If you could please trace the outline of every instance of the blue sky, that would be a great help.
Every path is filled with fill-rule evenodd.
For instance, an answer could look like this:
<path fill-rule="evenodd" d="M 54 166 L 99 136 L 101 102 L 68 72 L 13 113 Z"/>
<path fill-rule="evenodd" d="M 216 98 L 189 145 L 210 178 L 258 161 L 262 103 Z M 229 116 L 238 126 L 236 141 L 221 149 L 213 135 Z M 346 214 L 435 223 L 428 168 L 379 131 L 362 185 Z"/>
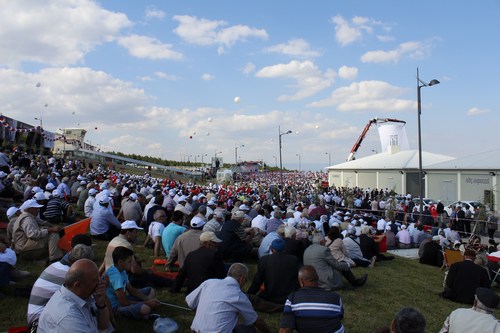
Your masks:
<path fill-rule="evenodd" d="M 500 1 L 290 1 L 164 1 L 0 0 L 0 113 L 36 125 L 35 117 L 42 116 L 44 129 L 54 131 L 63 128 L 81 127 L 88 130 L 87 140 L 108 150 L 156 156 L 174 160 L 208 160 L 216 154 L 234 164 L 236 145 L 240 160 L 262 160 L 271 165 L 279 164 L 278 127 L 295 132 L 282 137 L 284 167 L 298 169 L 299 155 L 302 169 L 318 170 L 327 166 L 329 152 L 332 164 L 345 162 L 351 148 L 369 119 L 377 117 L 405 120 L 410 149 L 417 149 L 416 67 L 424 81 L 438 79 L 442 84 L 422 89 L 423 150 L 458 157 L 499 148 L 496 137 L 499 120 Z M 377 132 L 372 127 L 356 156 L 361 157 L 381 150 Z"/>

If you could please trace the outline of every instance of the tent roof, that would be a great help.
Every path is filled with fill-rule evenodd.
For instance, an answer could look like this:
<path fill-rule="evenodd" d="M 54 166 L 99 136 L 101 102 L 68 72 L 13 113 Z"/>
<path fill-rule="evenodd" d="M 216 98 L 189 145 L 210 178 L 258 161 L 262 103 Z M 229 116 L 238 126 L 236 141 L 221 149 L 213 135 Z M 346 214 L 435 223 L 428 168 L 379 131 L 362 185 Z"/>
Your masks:
<path fill-rule="evenodd" d="M 433 165 L 428 169 L 446 169 L 448 170 L 453 169 L 484 170 L 482 169 L 491 170 L 500 170 L 500 148 L 488 151 L 474 154 L 439 163 Z"/>
<path fill-rule="evenodd" d="M 326 168 L 329 170 L 340 169 L 350 170 L 354 169 L 358 170 L 363 169 L 419 169 L 418 150 L 406 150 L 394 153 L 384 152 L 335 165 Z M 422 166 L 429 169 L 434 164 L 441 163 L 455 159 L 449 156 L 426 152 L 422 152 Z"/>

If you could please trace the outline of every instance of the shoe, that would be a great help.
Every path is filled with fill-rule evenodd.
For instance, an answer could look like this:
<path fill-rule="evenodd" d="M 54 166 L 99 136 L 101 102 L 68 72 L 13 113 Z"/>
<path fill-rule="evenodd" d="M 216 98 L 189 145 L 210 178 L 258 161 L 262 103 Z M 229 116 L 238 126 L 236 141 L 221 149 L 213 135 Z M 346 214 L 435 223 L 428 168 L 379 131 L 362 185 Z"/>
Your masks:
<path fill-rule="evenodd" d="M 365 284 L 367 280 L 368 274 L 364 274 L 364 275 L 357 279 L 355 281 L 354 285 L 358 287 L 359 287 Z"/>

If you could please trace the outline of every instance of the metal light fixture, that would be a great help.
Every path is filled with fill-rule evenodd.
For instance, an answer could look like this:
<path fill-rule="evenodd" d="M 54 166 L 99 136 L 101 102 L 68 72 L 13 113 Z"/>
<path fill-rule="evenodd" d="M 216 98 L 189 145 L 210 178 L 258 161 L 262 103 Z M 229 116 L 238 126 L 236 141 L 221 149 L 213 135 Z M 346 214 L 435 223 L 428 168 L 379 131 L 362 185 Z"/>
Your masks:
<path fill-rule="evenodd" d="M 423 81 L 419 78 L 419 71 L 417 67 L 417 97 L 418 119 L 418 141 L 419 163 L 419 198 L 420 196 L 419 210 L 421 214 L 423 210 L 423 180 L 422 159 L 422 154 L 421 131 L 421 88 L 435 85 L 440 83 L 438 80 L 434 79 L 427 83 Z"/>

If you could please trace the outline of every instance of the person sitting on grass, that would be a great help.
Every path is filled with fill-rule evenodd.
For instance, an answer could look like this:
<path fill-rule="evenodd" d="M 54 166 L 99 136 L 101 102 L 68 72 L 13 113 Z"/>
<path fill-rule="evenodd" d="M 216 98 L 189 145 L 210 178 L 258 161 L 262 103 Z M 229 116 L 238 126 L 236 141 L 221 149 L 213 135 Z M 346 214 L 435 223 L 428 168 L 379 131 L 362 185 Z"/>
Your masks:
<path fill-rule="evenodd" d="M 159 257 L 160 249 L 162 245 L 162 235 L 165 228 L 165 224 L 167 216 L 167 214 L 164 210 L 160 209 L 155 211 L 154 216 L 154 221 L 149 225 L 148 232 L 146 239 L 144 243 L 145 248 L 151 239 L 154 244 L 154 257 L 157 258 Z"/>
<path fill-rule="evenodd" d="M 339 294 L 319 287 L 319 278 L 314 266 L 307 265 L 300 268 L 298 275 L 298 280 L 301 288 L 288 296 L 281 318 L 280 328 L 279 333 L 292 333 L 294 329 L 300 332 L 344 332 L 344 328 L 342 322 L 344 315 L 344 310 L 342 300 Z"/>
<path fill-rule="evenodd" d="M 71 251 L 62 259 L 48 266 L 40 275 L 32 287 L 28 305 L 27 314 L 28 326 L 36 328 L 38 324 L 38 320 L 43 310 L 53 294 L 58 290 L 59 290 L 64 281 L 68 271 L 73 263 L 80 259 L 88 259 L 93 260 L 94 256 L 94 253 L 91 247 L 83 244 L 75 244 Z"/>
<path fill-rule="evenodd" d="M 110 301 L 114 314 L 118 316 L 139 319 L 147 319 L 150 314 L 152 309 L 158 307 L 161 303 L 155 298 L 156 292 L 150 286 L 139 290 L 133 287 L 128 280 L 127 270 L 130 270 L 133 260 L 133 251 L 127 248 L 121 246 L 114 249 L 112 255 L 114 264 L 105 272 L 105 276 L 109 279 L 109 285 L 107 286 L 106 293 Z"/>
<path fill-rule="evenodd" d="M 84 333 L 111 332 L 113 328 L 110 322 L 110 317 L 109 310 L 106 304 L 105 283 L 99 278 L 98 269 L 94 262 L 88 259 L 80 259 L 73 264 L 65 277 L 64 283 L 59 290 L 54 293 L 41 314 L 37 331 L 43 333 L 48 332 L 52 333 L 65 332 Z"/>
<path fill-rule="evenodd" d="M 175 211 L 172 215 L 172 221 L 167 225 L 163 231 L 161 241 L 162 239 L 162 243 L 167 259 L 170 255 L 170 253 L 174 243 L 177 238 L 188 229 L 182 225 L 184 220 L 184 214 L 180 211 Z"/>

